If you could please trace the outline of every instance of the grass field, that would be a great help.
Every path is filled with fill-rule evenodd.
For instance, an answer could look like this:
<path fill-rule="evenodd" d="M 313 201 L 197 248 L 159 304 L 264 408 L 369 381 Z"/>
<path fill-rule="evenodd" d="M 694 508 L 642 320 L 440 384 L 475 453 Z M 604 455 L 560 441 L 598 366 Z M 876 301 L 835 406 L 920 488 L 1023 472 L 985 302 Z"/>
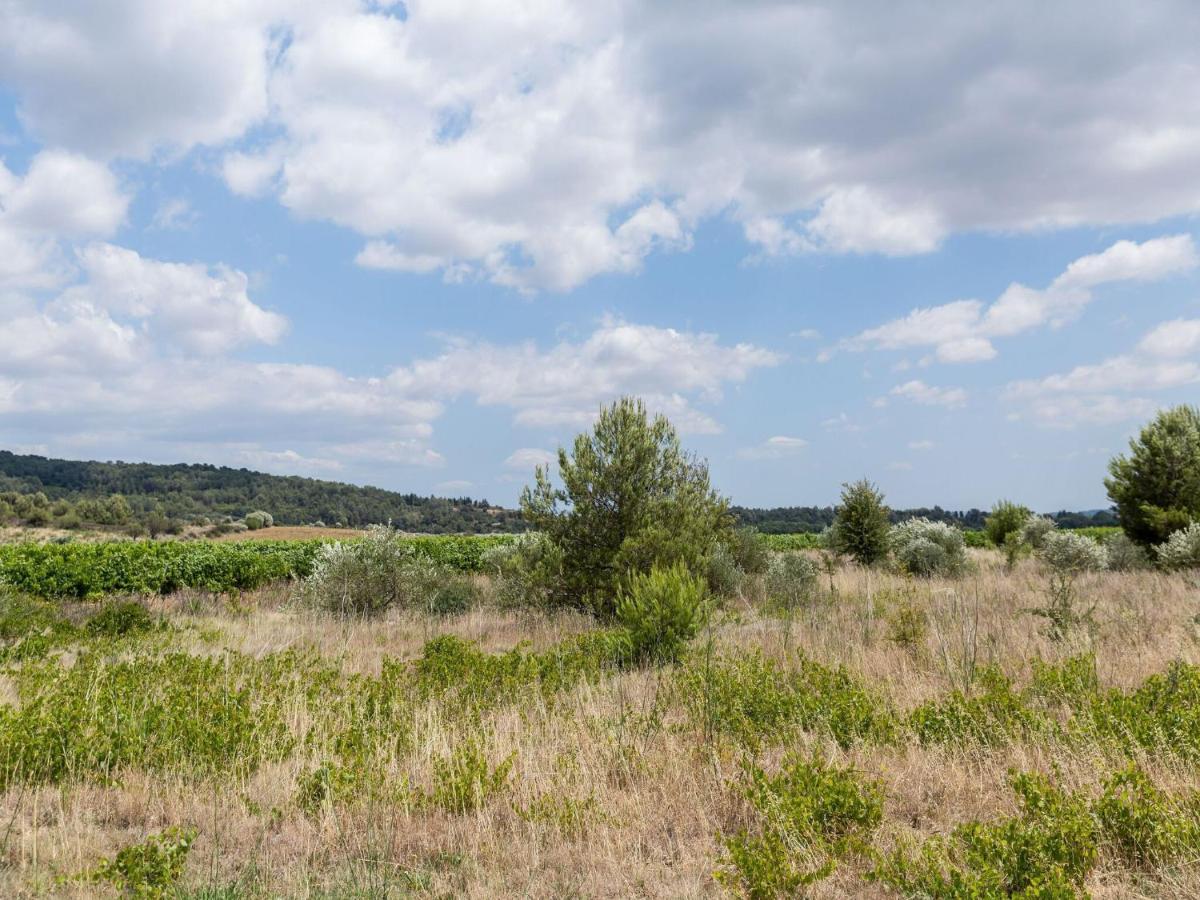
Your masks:
<path fill-rule="evenodd" d="M 918 895 L 916 891 L 877 878 L 890 854 L 941 835 L 950 846 L 940 864 L 972 868 L 956 827 L 979 822 L 994 861 L 1025 840 L 1024 861 L 1068 840 L 1080 877 L 1063 896 L 1184 898 L 1200 895 L 1195 792 L 1200 786 L 1200 675 L 1185 665 L 1197 662 L 1200 615 L 1195 580 L 1150 572 L 1087 575 L 1076 585 L 1094 623 L 1055 642 L 1030 609 L 1045 604 L 1045 574 L 1029 559 L 1007 574 L 997 553 L 973 550 L 976 573 L 959 581 L 919 581 L 848 566 L 833 572 L 814 600 L 790 616 L 772 610 L 752 580 L 675 667 L 617 669 L 584 637 L 597 631 L 588 618 L 498 610 L 481 576 L 482 604 L 454 619 L 395 613 L 370 621 L 335 620 L 291 605 L 286 584 L 228 599 L 190 590 L 148 601 L 159 622 L 145 629 L 87 625 L 97 607 L 66 603 L 0 622 L 5 673 L 0 679 L 0 896 L 117 896 L 179 867 L 179 883 L 156 894 L 194 898 L 458 896 L 701 897 L 730 890 L 730 846 L 768 834 L 774 774 L 799 761 L 826 780 L 821 797 L 876 784 L 882 814 L 851 842 L 811 833 L 787 855 L 797 872 L 837 865 L 806 890 L 817 897 Z M 1011 773 L 1041 773 L 1087 814 L 1083 837 L 1066 812 L 1023 813 L 1010 783 Z M 1163 793 L 1133 798 L 1134 824 L 1113 815 L 1114 776 L 1132 760 Z"/>

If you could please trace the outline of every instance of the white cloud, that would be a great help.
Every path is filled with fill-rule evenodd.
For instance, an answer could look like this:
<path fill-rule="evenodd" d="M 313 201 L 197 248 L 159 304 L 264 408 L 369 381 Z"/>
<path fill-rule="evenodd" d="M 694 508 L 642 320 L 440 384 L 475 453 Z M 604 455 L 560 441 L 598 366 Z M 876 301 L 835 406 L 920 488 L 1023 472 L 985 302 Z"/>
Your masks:
<path fill-rule="evenodd" d="M 156 211 L 151 222 L 151 228 L 159 230 L 176 230 L 189 228 L 197 222 L 199 217 L 185 198 L 170 198 L 163 202 Z"/>
<path fill-rule="evenodd" d="M 1081 424 L 1105 424 L 1144 417 L 1158 406 L 1157 402 L 1144 396 L 1133 396 L 1145 392 L 1160 392 L 1200 383 L 1200 362 L 1181 358 L 1200 351 L 1200 322 L 1193 320 L 1175 320 L 1159 325 L 1142 338 L 1132 353 L 1114 356 L 1095 364 L 1079 365 L 1064 373 L 1011 382 L 1003 393 L 1007 400 L 1022 407 L 1028 417 L 1047 425 L 1066 428 Z"/>
<path fill-rule="evenodd" d="M 798 437 L 784 436 L 773 436 L 757 446 L 743 448 L 738 452 L 741 458 L 750 460 L 771 459 L 778 459 L 794 456 L 808 446 L 808 442 L 804 439 Z"/>
<path fill-rule="evenodd" d="M 1103 284 L 1124 281 L 1152 281 L 1195 269 L 1200 262 L 1191 236 L 1185 234 L 1147 240 L 1140 244 L 1120 240 L 1101 253 L 1076 259 L 1047 288 L 1039 290 L 1015 283 L 1009 286 L 994 303 L 986 306 L 978 300 L 960 300 L 928 308 L 917 308 L 906 316 L 865 331 L 840 345 L 848 350 L 932 347 L 939 362 L 956 363 L 987 361 L 997 355 L 992 339 L 1012 336 L 1040 327 L 1058 327 L 1072 320 L 1093 300 L 1092 289 Z"/>
<path fill-rule="evenodd" d="M 473 481 L 462 479 L 453 479 L 440 482 L 434 485 L 434 489 L 439 492 L 447 494 L 463 495 L 475 485 Z"/>
<path fill-rule="evenodd" d="M 920 451 L 932 450 L 936 445 L 933 441 L 926 439 L 910 441 L 908 444 L 909 449 Z"/>
<path fill-rule="evenodd" d="M 92 244 L 78 251 L 78 261 L 87 281 L 64 292 L 63 301 L 106 310 L 113 314 L 140 320 L 152 335 L 162 340 L 180 343 L 192 351 L 211 355 L 223 353 L 242 343 L 275 343 L 287 329 L 286 319 L 253 303 L 247 295 L 248 279 L 244 273 L 225 267 L 210 268 L 202 264 L 186 264 L 145 259 L 132 250 L 108 244 Z"/>
<path fill-rule="evenodd" d="M 961 388 L 951 388 L 932 386 L 918 380 L 912 380 L 895 387 L 890 391 L 890 395 L 909 400 L 920 405 L 941 406 L 950 409 L 962 407 L 967 402 L 967 392 Z"/>
<path fill-rule="evenodd" d="M 282 474 L 323 474 L 341 471 L 344 467 L 341 461 L 332 459 L 305 456 L 293 450 L 274 451 L 248 448 L 238 451 L 238 458 L 248 466 L 258 470 Z"/>
<path fill-rule="evenodd" d="M 1200 319 L 1178 319 L 1162 323 L 1145 336 L 1138 346 L 1139 352 L 1156 357 L 1181 357 L 1200 352 Z"/>
<path fill-rule="evenodd" d="M 62 237 L 103 237 L 112 234 L 123 222 L 130 200 L 121 190 L 116 179 L 106 167 L 79 155 L 47 149 L 34 156 L 23 176 L 15 175 L 0 161 L 0 289 L 47 289 L 66 283 L 72 276 L 72 264 L 63 251 Z"/>
<path fill-rule="evenodd" d="M 541 466 L 548 466 L 554 464 L 557 460 L 557 455 L 550 451 L 538 448 L 520 448 L 512 453 L 503 463 L 506 468 L 514 470 L 526 471 Z"/>
<path fill-rule="evenodd" d="M 887 464 L 886 468 L 891 471 L 910 471 L 913 469 L 913 465 L 909 462 L 905 461 L 892 461 Z"/>
<path fill-rule="evenodd" d="M 198 145 L 221 148 L 229 187 L 243 194 L 272 194 L 299 216 L 334 221 L 388 247 L 392 261 L 435 260 L 455 278 L 483 277 L 524 289 L 567 289 L 601 272 L 633 272 L 648 252 L 685 249 L 698 222 L 718 214 L 733 218 L 763 255 L 815 252 L 923 253 L 949 234 L 974 230 L 1014 231 L 1160 220 L 1200 209 L 1200 128 L 1191 125 L 1200 96 L 1194 62 L 1200 19 L 1186 0 L 1122 7 L 1077 27 L 1094 10 L 1080 2 L 1049 11 L 1029 1 L 953 11 L 908 1 L 877 7 L 869 17 L 851 5 L 710 2 L 701 15 L 684 16 L 676 3 L 586 3 L 576 0 L 464 4 L 411 0 L 397 16 L 393 4 L 338 0 L 247 0 L 241 3 L 129 0 L 98 4 L 11 0 L 0 7 L 0 79 L 16 98 L 21 119 L 34 138 L 99 158 L 179 153 Z M 1087 289 L 1094 276 L 1084 266 L 1069 278 L 1071 289 Z M 1122 265 L 1114 255 L 1094 264 L 1097 271 Z"/>

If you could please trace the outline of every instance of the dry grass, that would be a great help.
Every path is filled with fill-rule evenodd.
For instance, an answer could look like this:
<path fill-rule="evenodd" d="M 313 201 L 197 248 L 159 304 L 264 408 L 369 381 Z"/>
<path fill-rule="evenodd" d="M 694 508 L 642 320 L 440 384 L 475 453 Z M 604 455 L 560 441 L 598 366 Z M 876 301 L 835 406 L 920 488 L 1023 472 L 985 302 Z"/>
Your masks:
<path fill-rule="evenodd" d="M 721 855 L 719 836 L 746 821 L 747 811 L 736 789 L 741 751 L 728 744 L 706 744 L 673 695 L 671 671 L 633 671 L 581 683 L 551 703 L 536 697 L 500 706 L 476 723 L 493 762 L 512 756 L 511 790 L 474 812 L 456 815 L 399 799 L 381 800 L 366 793 L 307 813 L 295 803 L 298 779 L 320 755 L 304 749 L 241 780 L 190 780 L 181 776 L 125 771 L 116 782 L 11 789 L 0 797 L 0 897 L 95 896 L 100 887 L 57 880 L 95 865 L 97 859 L 170 824 L 193 825 L 200 835 L 188 864 L 188 884 L 246 887 L 245 896 L 703 897 L 722 893 L 712 876 Z M 759 650 L 790 665 L 798 648 L 826 665 L 843 664 L 875 685 L 901 711 L 957 687 L 969 657 L 1003 668 L 1021 684 L 1035 660 L 1055 661 L 1091 649 L 1103 684 L 1130 688 L 1176 659 L 1197 661 L 1200 594 L 1185 577 L 1146 573 L 1092 576 L 1079 584 L 1097 624 L 1066 642 L 1052 642 L 1027 609 L 1044 602 L 1045 580 L 1032 561 L 1006 575 L 996 554 L 977 553 L 977 574 L 957 582 L 917 582 L 848 567 L 835 576 L 836 596 L 786 623 L 741 603 L 712 635 L 719 651 Z M 525 642 L 545 648 L 589 626 L 578 616 L 548 618 L 482 609 L 444 623 L 402 614 L 382 621 L 343 623 L 289 608 L 278 588 L 247 599 L 237 607 L 196 595 L 168 598 L 161 608 L 179 626 L 182 649 L 209 654 L 227 646 L 255 656 L 289 647 L 310 646 L 351 672 L 376 673 L 384 657 L 416 658 L 429 637 L 449 631 L 497 652 Z M 770 765 L 786 751 L 813 747 L 881 778 L 886 786 L 885 820 L 877 841 L 884 849 L 902 838 L 944 833 L 959 823 L 1011 813 L 1015 806 L 1005 778 L 1009 769 L 1054 771 L 1065 785 L 1094 787 L 1115 762 L 1108 753 L 1019 741 L 993 749 L 924 748 L 908 743 L 841 750 L 817 734 L 762 751 L 761 761 Z M 434 763 L 463 742 L 461 712 L 433 701 L 415 710 L 412 746 L 384 760 L 382 783 L 424 789 L 432 782 Z M 1185 866 L 1151 876 L 1129 874 L 1103 864 L 1087 884 L 1097 897 L 1200 897 L 1200 872 Z M 882 888 L 862 881 L 863 864 L 850 861 L 812 891 L 817 897 L 888 897 Z M 896 610 L 906 603 L 926 613 L 930 628 L 917 646 L 901 646 L 888 637 Z M 1200 788 L 1200 773 L 1166 757 L 1142 760 L 1157 781 L 1173 788 Z M 315 717 L 299 703 L 291 714 L 298 733 Z M 567 801 L 580 811 L 577 818 L 529 812 L 562 808 Z M 13 699 L 0 681 L 0 701 Z"/>

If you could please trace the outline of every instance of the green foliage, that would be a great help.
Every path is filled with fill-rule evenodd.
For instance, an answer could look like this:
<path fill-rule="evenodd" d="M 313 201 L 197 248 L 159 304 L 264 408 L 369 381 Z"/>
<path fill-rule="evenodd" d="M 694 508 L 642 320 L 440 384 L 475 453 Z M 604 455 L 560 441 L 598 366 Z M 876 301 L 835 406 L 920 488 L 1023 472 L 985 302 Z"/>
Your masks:
<path fill-rule="evenodd" d="M 727 543 L 731 551 L 733 560 L 738 569 L 748 575 L 761 575 L 766 573 L 771 557 L 771 547 L 766 537 L 751 527 L 742 527 L 731 532 Z"/>
<path fill-rule="evenodd" d="M 1163 543 L 1154 548 L 1160 566 L 1169 570 L 1191 569 L 1200 568 L 1200 522 L 1196 522 L 1175 532 Z"/>
<path fill-rule="evenodd" d="M 132 601 L 108 601 L 86 624 L 86 631 L 93 636 L 120 637 L 150 631 L 155 625 L 155 620 L 142 604 Z"/>
<path fill-rule="evenodd" d="M 1148 869 L 1183 859 L 1194 859 L 1200 849 L 1200 799 L 1194 794 L 1182 799 L 1172 797 L 1155 785 L 1144 771 L 1134 763 L 1106 779 L 1102 795 L 1094 805 L 1095 814 L 1106 843 L 1128 868 Z"/>
<path fill-rule="evenodd" d="M 639 661 L 658 664 L 678 661 L 686 649 L 687 645 L 703 625 L 708 614 L 707 589 L 704 580 L 692 574 L 680 563 L 670 568 L 656 568 L 645 574 L 632 574 L 628 580 L 628 586 L 619 592 L 616 604 L 616 621 L 628 634 L 632 655 Z"/>
<path fill-rule="evenodd" d="M 985 522 L 984 531 L 987 537 L 995 546 L 1000 547 L 1004 545 L 1010 534 L 1018 534 L 1025 523 L 1033 514 L 1027 507 L 1005 500 L 1001 500 L 993 505 L 992 509 Z"/>
<path fill-rule="evenodd" d="M 775 553 L 771 558 L 766 577 L 766 589 L 768 600 L 790 612 L 808 605 L 816 595 L 819 576 L 819 570 L 815 561 L 800 553 Z"/>
<path fill-rule="evenodd" d="M 869 876 L 906 896 L 954 900 L 999 900 L 1003 898 L 1037 898 L 1041 900 L 1062 900 L 1085 896 L 1082 883 L 1099 858 L 1097 827 L 1084 798 L 1058 789 L 1041 775 L 1017 774 L 1010 781 L 1021 807 L 1019 815 L 987 823 L 970 822 L 958 827 L 946 838 L 932 837 L 916 852 L 904 845 L 882 859 Z"/>
<path fill-rule="evenodd" d="M 498 508 L 484 500 L 429 497 L 301 477 L 273 475 L 209 465 L 80 462 L 0 452 L 0 489 L 16 496 L 69 501 L 82 522 L 106 526 L 122 526 L 135 522 L 145 525 L 156 514 L 162 531 L 180 522 L 218 521 L 224 517 L 239 518 L 254 510 L 271 510 L 276 524 L 297 525 L 320 522 L 356 528 L 388 522 L 405 531 L 447 534 L 458 532 L 484 533 L 526 530 L 518 511 Z M 56 524 L 46 501 L 40 511 L 43 524 Z M 12 518 L 26 519 L 20 500 Z M 0 505 L 9 494 L 0 494 Z"/>
<path fill-rule="evenodd" d="M 508 781 L 515 759 L 515 752 L 493 767 L 489 763 L 482 744 L 474 740 L 467 740 L 458 746 L 449 756 L 434 760 L 434 788 L 427 798 L 430 803 L 451 813 L 460 815 L 476 811 L 493 798 L 507 791 L 509 787 Z"/>
<path fill-rule="evenodd" d="M 890 532 L 889 541 L 899 563 L 905 571 L 920 577 L 957 577 L 963 573 L 967 563 L 964 539 L 960 530 L 948 524 L 935 522 L 922 518 L 908 520 L 893 527 Z"/>
<path fill-rule="evenodd" d="M 1117 456 L 1109 465 L 1110 476 L 1105 482 L 1110 498 L 1116 506 L 1121 526 L 1130 539 L 1146 548 L 1167 540 L 1172 533 L 1200 519 L 1200 409 L 1186 404 L 1161 412 L 1130 443 L 1130 456 Z"/>
<path fill-rule="evenodd" d="M 781 552 L 822 549 L 824 545 L 821 533 L 792 533 L 790 534 L 765 534 L 761 537 L 770 550 Z"/>
<path fill-rule="evenodd" d="M 963 536 L 965 545 L 970 548 L 984 549 L 992 546 L 990 541 L 985 532 L 980 530 L 963 530 Z"/>
<path fill-rule="evenodd" d="M 905 649 L 914 650 L 924 645 L 928 632 L 928 619 L 924 610 L 910 602 L 903 602 L 888 614 L 888 639 Z"/>
<path fill-rule="evenodd" d="M 1042 549 L 1044 543 L 1048 536 L 1056 532 L 1057 526 L 1052 518 L 1041 516 L 1031 516 L 1025 523 L 1020 531 L 1020 543 L 1036 551 Z"/>
<path fill-rule="evenodd" d="M 1140 546 L 1136 544 L 1123 532 L 1119 530 L 1103 539 L 1103 545 L 1106 551 L 1108 570 L 1125 572 L 1145 569 L 1150 566 L 1150 560 L 1145 550 Z M 1200 554 L 1197 558 L 1197 565 L 1200 565 Z M 1197 529 L 1197 537 L 1200 538 L 1200 529 Z"/>
<path fill-rule="evenodd" d="M 627 574 L 680 563 L 693 572 L 704 572 L 704 562 L 718 540 L 727 535 L 732 523 L 726 502 L 711 489 L 707 467 L 682 451 L 674 428 L 662 415 L 650 420 L 642 401 L 625 398 L 602 410 L 592 432 L 577 435 L 571 453 L 560 448 L 558 466 L 562 488 L 553 487 L 547 467 L 537 469 L 535 484 L 522 492 L 521 507 L 525 518 L 561 550 L 561 597 L 566 601 L 606 617 L 613 615 L 619 582 Z"/>
<path fill-rule="evenodd" d="M 260 510 L 256 510 L 245 515 L 244 522 L 249 530 L 257 530 L 272 527 L 274 523 L 273 518 L 270 513 Z"/>
<path fill-rule="evenodd" d="M 843 668 L 829 669 L 801 655 L 796 670 L 787 670 L 758 652 L 702 661 L 693 660 L 680 675 L 683 698 L 693 722 L 708 732 L 726 735 L 751 749 L 787 741 L 792 729 L 827 734 L 843 749 L 861 742 L 891 742 L 899 734 L 894 714 L 876 694 Z"/>
<path fill-rule="evenodd" d="M 908 718 L 908 724 L 921 744 L 980 745 L 996 745 L 1036 731 L 1044 726 L 1045 721 L 1012 686 L 1011 681 L 996 668 L 980 668 L 978 675 L 978 691 L 968 694 L 956 690 L 943 697 L 928 701 L 912 710 Z"/>
<path fill-rule="evenodd" d="M 251 590 L 274 581 L 309 577 L 327 541 L 265 541 L 229 542 L 183 541 L 44 544 L 31 543 L 0 545 L 0 583 L 36 597 L 51 599 L 87 599 L 120 594 L 164 595 L 188 586 L 222 593 Z M 404 553 L 458 572 L 480 571 L 487 550 L 514 540 L 512 536 L 430 536 L 412 537 L 395 535 L 395 545 L 405 548 Z M 358 541 L 339 542 L 352 548 Z"/>
<path fill-rule="evenodd" d="M 177 771 L 235 776 L 255 769 L 263 760 L 283 758 L 293 747 L 284 702 L 298 690 L 298 678 L 316 674 L 311 665 L 300 667 L 300 660 L 291 652 L 254 659 L 232 653 L 223 658 L 204 658 L 175 653 L 160 657 L 140 656 L 111 663 L 95 654 L 82 654 L 69 669 L 54 662 L 27 663 L 13 675 L 20 701 L 18 707 L 0 706 L 0 790 L 14 782 L 54 783 L 73 778 L 106 779 L 126 766 L 152 771 Z"/>
<path fill-rule="evenodd" d="M 145 841 L 122 848 L 112 860 L 104 859 L 89 876 L 89 881 L 110 883 L 122 892 L 125 896 L 153 900 L 170 896 L 182 875 L 187 858 L 196 837 L 196 830 L 173 827 L 148 837 Z"/>
<path fill-rule="evenodd" d="M 724 838 L 725 856 L 718 879 L 752 900 L 794 896 L 803 887 L 830 875 L 841 857 L 864 847 L 883 819 L 883 787 L 878 781 L 865 779 L 853 768 L 831 766 L 816 756 L 811 760 L 789 757 L 777 775 L 769 775 L 755 765 L 747 765 L 744 794 L 756 813 L 754 827 Z"/>
<path fill-rule="evenodd" d="M 841 499 L 828 539 L 830 548 L 839 553 L 848 556 L 863 565 L 871 565 L 885 559 L 889 548 L 889 517 L 883 494 L 866 479 L 850 484 L 844 484 Z"/>

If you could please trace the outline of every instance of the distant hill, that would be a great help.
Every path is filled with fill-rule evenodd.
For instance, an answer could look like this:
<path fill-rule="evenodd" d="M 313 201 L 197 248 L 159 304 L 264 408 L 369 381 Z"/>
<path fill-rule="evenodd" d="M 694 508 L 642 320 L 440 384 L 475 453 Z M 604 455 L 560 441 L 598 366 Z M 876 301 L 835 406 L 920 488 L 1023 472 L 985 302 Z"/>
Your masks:
<path fill-rule="evenodd" d="M 0 492 L 43 493 L 52 501 L 100 500 L 116 494 L 123 495 L 137 520 L 155 514 L 183 523 L 226 516 L 240 517 L 258 508 L 271 513 L 277 524 L 295 525 L 319 522 L 354 527 L 390 521 L 400 529 L 425 532 L 484 532 L 524 530 L 519 512 L 491 506 L 486 500 L 432 497 L 294 476 L 278 476 L 241 469 L 201 464 L 160 465 L 144 463 L 74 461 L 0 451 Z"/>
<path fill-rule="evenodd" d="M 785 533 L 820 532 L 833 522 L 834 511 L 833 507 L 783 507 L 767 509 L 738 507 L 731 508 L 739 523 L 753 526 L 765 533 Z M 936 506 L 932 508 L 891 509 L 891 521 L 898 522 L 917 517 L 953 524 L 965 529 L 974 530 L 982 529 L 987 516 L 987 511 L 974 508 L 964 511 L 953 511 Z M 1079 512 L 1061 511 L 1049 514 L 1060 527 L 1070 528 L 1117 525 L 1117 518 L 1109 509 L 1096 509 Z"/>

